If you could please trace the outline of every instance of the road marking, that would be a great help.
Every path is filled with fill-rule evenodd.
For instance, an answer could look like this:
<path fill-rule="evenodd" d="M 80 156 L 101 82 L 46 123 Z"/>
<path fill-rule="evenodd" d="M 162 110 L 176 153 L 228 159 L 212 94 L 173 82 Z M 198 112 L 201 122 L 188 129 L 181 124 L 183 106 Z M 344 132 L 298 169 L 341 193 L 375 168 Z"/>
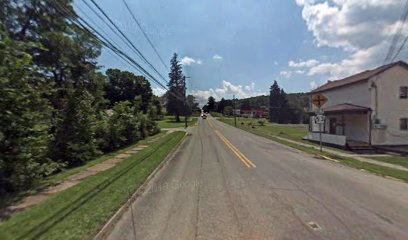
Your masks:
<path fill-rule="evenodd" d="M 256 168 L 256 165 L 251 161 L 242 153 L 224 136 L 217 130 L 215 130 L 215 132 L 217 135 L 230 149 L 238 158 L 241 162 L 245 164 L 248 168 Z"/>
<path fill-rule="evenodd" d="M 210 121 L 208 121 L 209 124 L 211 128 L 214 128 Z"/>

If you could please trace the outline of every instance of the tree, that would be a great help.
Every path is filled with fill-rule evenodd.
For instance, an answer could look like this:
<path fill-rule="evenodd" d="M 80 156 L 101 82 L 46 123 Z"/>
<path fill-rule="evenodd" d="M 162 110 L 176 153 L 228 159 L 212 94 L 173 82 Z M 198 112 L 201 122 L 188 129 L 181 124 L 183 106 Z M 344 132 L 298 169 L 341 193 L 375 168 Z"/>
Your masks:
<path fill-rule="evenodd" d="M 185 95 L 186 93 L 185 78 L 182 73 L 182 67 L 180 63 L 177 59 L 177 55 L 175 52 L 171 60 L 171 70 L 169 74 L 170 80 L 168 84 L 169 90 L 167 96 L 167 104 L 166 108 L 168 113 L 175 115 L 177 122 L 180 122 L 180 115 L 185 114 L 186 106 Z"/>
<path fill-rule="evenodd" d="M 153 96 L 152 91 L 150 84 L 145 77 L 141 76 L 137 76 L 130 72 L 125 71 L 121 71 L 118 69 L 109 69 L 105 72 L 108 78 L 108 82 L 105 87 L 106 97 L 110 102 L 111 106 L 118 102 L 122 101 L 126 101 L 133 102 L 137 95 L 141 97 L 141 102 L 140 109 L 146 114 L 148 107 L 149 103 Z"/>
<path fill-rule="evenodd" d="M 224 98 L 220 98 L 222 99 L 216 104 L 217 106 L 217 112 L 222 113 L 224 112 L 224 108 L 226 107 L 226 100 Z"/>
<path fill-rule="evenodd" d="M 40 178 L 53 172 L 57 166 L 51 162 L 47 156 L 49 141 L 52 139 L 48 132 L 51 125 L 49 119 L 51 115 L 51 110 L 49 102 L 41 96 L 47 91 L 45 79 L 40 76 L 36 76 L 32 63 L 32 59 L 31 55 L 26 53 L 27 44 L 11 40 L 4 31 L 0 28 L 0 136 L 0 194 L 32 186 Z"/>
<path fill-rule="evenodd" d="M 61 162 L 65 162 L 70 166 L 78 166 L 100 154 L 95 137 L 94 138 L 95 132 L 94 124 L 96 116 L 95 108 L 92 106 L 93 100 L 93 96 L 86 91 L 82 91 L 81 89 L 72 90 L 72 93 L 68 96 L 68 101 L 60 116 L 56 125 L 55 141 L 53 148 L 53 155 L 54 159 Z"/>
<path fill-rule="evenodd" d="M 192 95 L 188 95 L 187 98 L 187 107 L 188 115 L 191 115 L 193 112 L 200 111 L 199 104 L 200 103 L 196 102 L 196 98 Z"/>
<path fill-rule="evenodd" d="M 233 107 L 231 106 L 226 106 L 224 109 L 223 114 L 226 116 L 232 116 L 233 114 Z"/>
<path fill-rule="evenodd" d="M 280 114 L 281 108 L 280 110 L 281 104 L 281 90 L 276 80 L 270 88 L 269 105 L 269 120 L 272 122 L 279 122 L 280 118 Z"/>
<path fill-rule="evenodd" d="M 212 111 L 216 110 L 215 107 L 215 98 L 212 96 L 211 95 L 208 99 L 208 103 L 207 103 L 209 111 Z"/>

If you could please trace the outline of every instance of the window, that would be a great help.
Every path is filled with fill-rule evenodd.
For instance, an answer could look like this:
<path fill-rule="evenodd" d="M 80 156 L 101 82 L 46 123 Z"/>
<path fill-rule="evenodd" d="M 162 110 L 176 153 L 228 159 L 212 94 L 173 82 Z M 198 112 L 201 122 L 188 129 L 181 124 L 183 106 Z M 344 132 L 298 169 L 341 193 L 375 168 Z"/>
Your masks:
<path fill-rule="evenodd" d="M 407 86 L 403 86 L 401 87 L 400 88 L 400 99 L 407 99 L 408 97 L 408 88 Z"/>
<path fill-rule="evenodd" d="M 408 130 L 408 118 L 401 118 L 400 121 L 400 130 L 406 130 L 404 131 Z"/>

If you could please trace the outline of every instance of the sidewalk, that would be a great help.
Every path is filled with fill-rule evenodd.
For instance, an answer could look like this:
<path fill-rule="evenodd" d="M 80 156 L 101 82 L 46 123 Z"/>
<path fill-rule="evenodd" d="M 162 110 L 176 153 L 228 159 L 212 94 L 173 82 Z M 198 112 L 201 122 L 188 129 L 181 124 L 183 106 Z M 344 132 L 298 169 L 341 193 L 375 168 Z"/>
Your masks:
<path fill-rule="evenodd" d="M 334 154 L 339 156 L 352 158 L 360 161 L 378 165 L 386 167 L 404 171 L 408 171 L 408 168 L 398 165 L 387 163 L 367 158 L 367 157 L 371 156 L 366 154 L 364 155 L 354 154 L 350 153 L 346 153 L 332 149 L 324 148 L 323 151 L 329 153 Z M 310 147 L 319 150 L 320 148 L 321 147 L 317 146 L 300 142 L 292 140 L 277 136 L 273 136 L 276 138 L 280 140 L 295 144 L 306 147 Z M 382 154 L 378 155 L 370 155 L 373 157 L 378 156 L 389 156 L 387 155 Z"/>

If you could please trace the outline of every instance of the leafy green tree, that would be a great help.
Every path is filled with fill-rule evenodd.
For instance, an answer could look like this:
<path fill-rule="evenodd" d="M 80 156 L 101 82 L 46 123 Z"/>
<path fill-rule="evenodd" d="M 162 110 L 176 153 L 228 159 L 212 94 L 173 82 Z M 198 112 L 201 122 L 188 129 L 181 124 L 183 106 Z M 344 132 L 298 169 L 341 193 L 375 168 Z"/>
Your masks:
<path fill-rule="evenodd" d="M 29 45 L 11 40 L 4 31 L 0 30 L 0 139 L 0 193 L 13 191 L 31 186 L 34 183 L 43 176 L 52 173 L 58 166 L 52 163 L 47 156 L 49 141 L 52 139 L 48 132 L 51 125 L 49 120 L 51 113 L 50 103 L 41 96 L 46 91 L 44 78 L 36 75 L 32 63 L 32 59 L 31 55 L 26 53 L 26 49 Z"/>
<path fill-rule="evenodd" d="M 233 107 L 229 106 L 226 106 L 224 109 L 223 114 L 226 116 L 232 116 L 233 114 Z"/>
<path fill-rule="evenodd" d="M 149 82 L 145 77 L 141 76 L 137 76 L 130 72 L 124 71 L 117 69 L 107 69 L 106 73 L 108 80 L 108 82 L 105 87 L 106 94 L 106 98 L 109 99 L 111 106 L 118 102 L 123 101 L 127 101 L 132 102 L 137 96 L 141 96 L 140 109 L 145 113 L 147 112 L 149 103 L 153 96 L 151 87 Z"/>
<path fill-rule="evenodd" d="M 66 106 L 61 112 L 57 125 L 57 129 L 55 135 L 56 140 L 53 147 L 54 159 L 62 162 L 66 162 L 69 166 L 75 166 L 83 164 L 85 162 L 94 158 L 100 154 L 97 147 L 97 142 L 94 136 L 95 132 L 94 124 L 96 121 L 96 113 L 92 103 L 94 99 L 93 96 L 86 91 L 82 91 L 80 90 L 75 90 L 69 95 Z"/>
<path fill-rule="evenodd" d="M 180 122 L 180 117 L 186 110 L 186 102 L 185 98 L 186 92 L 185 77 L 182 73 L 182 67 L 180 63 L 177 58 L 177 54 L 175 52 L 171 60 L 171 69 L 169 75 L 170 80 L 168 84 L 169 90 L 167 96 L 167 112 L 175 116 L 177 122 Z"/>
<path fill-rule="evenodd" d="M 216 110 L 215 102 L 215 98 L 212 96 L 211 95 L 208 99 L 208 101 L 207 105 L 209 109 L 209 111 L 213 111 Z"/>

